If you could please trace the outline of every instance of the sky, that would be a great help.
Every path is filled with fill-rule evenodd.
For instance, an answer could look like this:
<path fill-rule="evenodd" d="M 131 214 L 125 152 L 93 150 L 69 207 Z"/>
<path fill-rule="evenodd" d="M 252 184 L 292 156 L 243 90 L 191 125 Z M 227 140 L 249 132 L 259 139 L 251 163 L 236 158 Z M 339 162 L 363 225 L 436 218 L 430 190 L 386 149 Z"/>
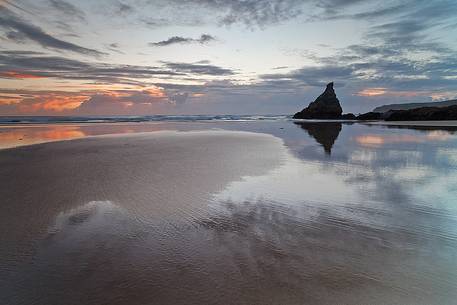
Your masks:
<path fill-rule="evenodd" d="M 141 115 L 164 114 L 293 114 L 306 106 L 324 90 L 326 83 L 333 81 L 344 112 L 363 113 L 383 104 L 438 101 L 457 98 L 457 0 L 440 1 L 302 0 L 71 0 L 0 0 L 0 115 Z"/>

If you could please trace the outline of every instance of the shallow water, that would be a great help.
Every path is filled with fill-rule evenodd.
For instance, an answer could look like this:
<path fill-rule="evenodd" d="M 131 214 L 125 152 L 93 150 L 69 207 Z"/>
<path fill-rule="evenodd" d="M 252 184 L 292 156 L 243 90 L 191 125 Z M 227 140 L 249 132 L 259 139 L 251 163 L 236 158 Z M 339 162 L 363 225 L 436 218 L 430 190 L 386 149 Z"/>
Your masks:
<path fill-rule="evenodd" d="M 457 127 L 368 126 L 359 124 L 284 122 L 179 123 L 135 124 L 127 132 L 157 131 L 155 136 L 128 137 L 92 138 L 78 142 L 44 144 L 0 152 L 0 172 L 3 176 L 1 194 L 6 200 L 1 206 L 0 295 L 8 304 L 454 304 L 457 295 Z M 82 136 L 124 132 L 123 125 L 71 125 Z M 49 125 L 38 128 L 58 130 L 59 126 Z M 215 138 L 227 136 L 222 144 Z M 190 130 L 211 130 L 202 134 Z M 213 129 L 234 131 L 224 133 Z"/>

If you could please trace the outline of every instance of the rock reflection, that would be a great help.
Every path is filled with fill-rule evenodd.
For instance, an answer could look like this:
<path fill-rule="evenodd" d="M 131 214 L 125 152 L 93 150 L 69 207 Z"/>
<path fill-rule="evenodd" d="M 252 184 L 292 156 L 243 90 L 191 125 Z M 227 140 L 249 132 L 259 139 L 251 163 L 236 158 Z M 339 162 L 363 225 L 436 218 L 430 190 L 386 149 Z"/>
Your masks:
<path fill-rule="evenodd" d="M 293 122 L 297 125 L 308 132 L 309 135 L 313 137 L 316 141 L 324 147 L 326 154 L 330 155 L 333 146 L 340 133 L 342 128 L 342 124 L 338 122 L 322 122 L 318 123 L 304 122 Z"/>

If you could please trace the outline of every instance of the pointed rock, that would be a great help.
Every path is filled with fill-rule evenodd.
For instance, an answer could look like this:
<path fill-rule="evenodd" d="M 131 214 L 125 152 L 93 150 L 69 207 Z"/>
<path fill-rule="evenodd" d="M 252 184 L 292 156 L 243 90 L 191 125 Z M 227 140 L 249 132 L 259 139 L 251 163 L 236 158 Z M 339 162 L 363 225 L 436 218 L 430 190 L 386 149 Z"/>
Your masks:
<path fill-rule="evenodd" d="M 309 106 L 294 115 L 294 118 L 299 119 L 340 119 L 342 114 L 342 109 L 338 99 L 333 88 L 333 82 L 327 84 L 326 90 L 313 102 L 310 103 Z"/>

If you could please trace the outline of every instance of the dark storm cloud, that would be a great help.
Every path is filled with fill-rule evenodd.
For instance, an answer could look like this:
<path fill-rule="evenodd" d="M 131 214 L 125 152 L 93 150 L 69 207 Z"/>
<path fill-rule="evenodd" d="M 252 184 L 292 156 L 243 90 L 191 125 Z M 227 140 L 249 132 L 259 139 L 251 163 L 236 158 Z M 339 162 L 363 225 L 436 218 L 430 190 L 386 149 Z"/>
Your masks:
<path fill-rule="evenodd" d="M 68 18 L 78 19 L 84 21 L 85 21 L 85 13 L 73 4 L 62 0 L 49 0 L 51 7 L 58 11 L 58 12 L 63 14 Z"/>
<path fill-rule="evenodd" d="M 30 40 L 34 41 L 44 47 L 64 51 L 69 51 L 82 54 L 94 56 L 100 56 L 104 54 L 96 50 L 82 47 L 75 44 L 58 39 L 46 33 L 39 27 L 29 23 L 21 19 L 5 8 L 0 6 L 0 27 L 9 30 L 14 30 Z"/>
<path fill-rule="evenodd" d="M 191 38 L 178 36 L 174 36 L 162 41 L 152 43 L 149 43 L 149 46 L 156 47 L 162 47 L 171 45 L 176 44 L 188 44 L 192 43 L 205 44 L 216 40 L 216 38 L 208 34 L 203 34 L 198 38 L 197 39 Z"/>

